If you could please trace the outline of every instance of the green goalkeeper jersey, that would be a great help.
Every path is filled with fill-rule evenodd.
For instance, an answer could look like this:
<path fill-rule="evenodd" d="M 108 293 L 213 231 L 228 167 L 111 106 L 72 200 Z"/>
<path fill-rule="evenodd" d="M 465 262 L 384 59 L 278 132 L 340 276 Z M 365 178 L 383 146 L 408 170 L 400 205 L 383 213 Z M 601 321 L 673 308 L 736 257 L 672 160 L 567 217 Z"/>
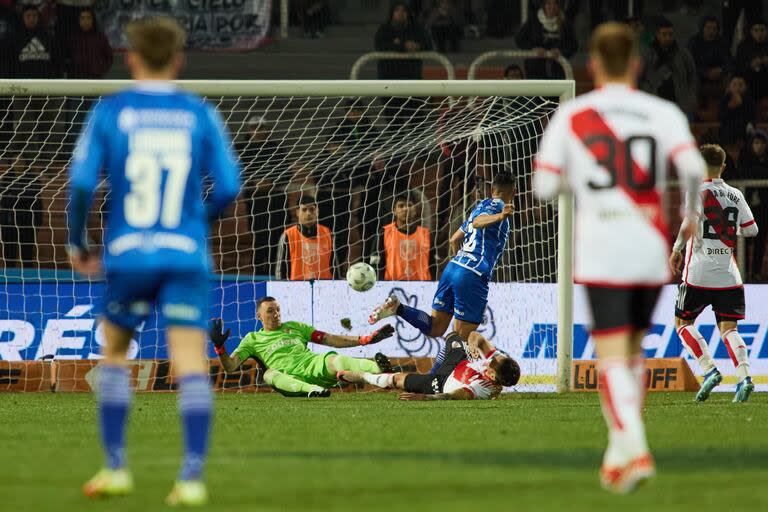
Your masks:
<path fill-rule="evenodd" d="M 242 362 L 251 357 L 258 358 L 269 368 L 285 372 L 289 372 L 298 365 L 315 356 L 317 356 L 306 347 L 315 329 L 311 326 L 298 322 L 289 321 L 282 324 L 278 330 L 269 332 L 262 330 L 252 332 L 245 336 L 232 354 L 237 354 Z"/>

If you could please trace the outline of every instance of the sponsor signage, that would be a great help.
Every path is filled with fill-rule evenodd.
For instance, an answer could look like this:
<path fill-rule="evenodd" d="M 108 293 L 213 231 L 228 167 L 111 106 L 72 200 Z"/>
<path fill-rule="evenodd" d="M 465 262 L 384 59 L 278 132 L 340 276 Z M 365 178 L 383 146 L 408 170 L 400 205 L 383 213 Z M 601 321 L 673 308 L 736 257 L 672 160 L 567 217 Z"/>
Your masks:
<path fill-rule="evenodd" d="M 681 358 L 655 358 L 646 360 L 645 381 L 645 388 L 650 391 L 695 391 L 699 390 L 699 384 L 685 359 Z M 595 360 L 575 360 L 573 364 L 571 389 L 575 391 L 597 391 L 599 387 L 597 364 Z"/>

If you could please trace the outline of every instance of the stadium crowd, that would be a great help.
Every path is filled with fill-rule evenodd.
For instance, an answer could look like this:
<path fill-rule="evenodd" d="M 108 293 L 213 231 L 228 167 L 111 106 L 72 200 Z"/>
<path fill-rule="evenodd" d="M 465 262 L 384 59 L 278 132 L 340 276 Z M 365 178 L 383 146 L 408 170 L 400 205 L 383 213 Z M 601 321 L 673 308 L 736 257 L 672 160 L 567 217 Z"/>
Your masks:
<path fill-rule="evenodd" d="M 486 172 L 493 173 L 493 163 L 512 160 L 470 141 L 437 144 L 432 154 L 381 158 L 375 154 L 351 167 L 338 164 L 392 133 L 430 121 L 439 127 L 452 113 L 420 98 L 392 98 L 376 108 L 356 98 L 346 101 L 342 120 L 324 131 L 324 144 L 315 155 L 302 154 L 276 133 L 276 122 L 268 111 L 247 117 L 235 147 L 247 176 L 244 203 L 251 233 L 251 267 L 256 275 L 293 279 L 343 277 L 349 263 L 362 259 L 375 264 L 382 279 L 433 279 L 448 257 L 447 241 L 467 191 L 482 190 Z M 563 70 L 552 57 L 571 58 L 581 50 L 573 24 L 577 10 L 588 10 L 591 27 L 607 19 L 625 19 L 641 39 L 645 64 L 640 88 L 676 103 L 688 114 L 700 142 L 720 142 L 730 153 L 724 179 L 768 179 L 768 136 L 762 127 L 768 120 L 768 33 L 760 2 L 726 2 L 717 16 L 701 16 L 698 32 L 686 43 L 678 40 L 674 24 L 662 16 L 643 16 L 643 2 L 636 2 L 632 17 L 623 1 L 532 0 L 528 20 L 517 20 L 517 2 L 454 0 L 392 2 L 387 19 L 376 29 L 372 47 L 381 51 L 412 52 L 434 50 L 449 54 L 460 51 L 465 38 L 513 36 L 517 48 L 534 50 L 538 57 L 507 65 L 503 78 L 563 78 Z M 27 3 L 14 0 L 0 0 L 0 78 L 103 78 L 113 65 L 113 52 L 89 0 L 64 0 Z M 39 197 L 45 180 L 34 155 L 47 141 L 14 140 L 14 133 L 34 133 L 43 140 L 59 117 L 45 100 L 0 98 L 0 157 L 0 183 L 2 254 L 6 267 L 36 263 L 36 234 L 44 224 L 44 207 Z M 550 206 L 532 206 L 525 177 L 530 171 L 530 162 L 518 169 L 520 191 L 504 281 L 554 281 L 557 214 Z M 306 0 L 292 4 L 292 13 L 308 38 L 324 37 L 332 21 L 330 1 Z M 421 60 L 380 60 L 377 75 L 383 79 L 423 78 Z M 765 274 L 766 230 L 750 243 L 746 282 L 761 282 Z M 757 218 L 768 218 L 768 187 L 747 187 L 745 195 Z M 695 13 L 702 9 L 701 0 L 665 1 L 665 7 Z M 289 161 L 279 183 L 257 178 L 264 170 Z M 63 110 L 75 112 L 70 122 L 80 124 L 88 103 Z M 744 9 L 744 34 L 738 33 L 736 20 Z"/>

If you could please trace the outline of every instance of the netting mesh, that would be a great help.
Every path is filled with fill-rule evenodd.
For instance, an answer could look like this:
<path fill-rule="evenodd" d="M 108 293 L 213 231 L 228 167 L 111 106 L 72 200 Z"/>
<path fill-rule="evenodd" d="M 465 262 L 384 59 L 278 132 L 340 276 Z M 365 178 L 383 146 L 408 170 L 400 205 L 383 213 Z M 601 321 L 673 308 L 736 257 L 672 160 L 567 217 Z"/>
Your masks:
<path fill-rule="evenodd" d="M 479 198 L 489 197 L 494 174 L 507 169 L 516 176 L 518 191 L 509 242 L 497 266 L 494 281 L 504 283 L 553 283 L 556 277 L 556 212 L 551 205 L 536 204 L 531 195 L 532 160 L 546 122 L 557 107 L 556 100 L 539 97 L 226 97 L 205 98 L 217 106 L 230 130 L 242 166 L 243 190 L 234 209 L 212 227 L 211 247 L 222 292 L 220 310 L 236 305 L 240 331 L 253 327 L 252 308 L 245 307 L 252 294 L 226 294 L 227 283 L 289 278 L 301 261 L 292 253 L 285 229 L 302 221 L 299 205 L 311 196 L 317 204 L 316 218 L 304 224 L 327 227 L 333 244 L 327 268 L 332 278 L 343 279 L 349 265 L 358 261 L 371 262 L 384 279 L 388 260 L 383 237 L 385 226 L 393 223 L 407 234 L 419 226 L 428 232 L 428 279 L 435 281 L 451 255 L 448 240 Z M 2 282 L 8 292 L 0 311 L 6 329 L 0 338 L 0 359 L 36 359 L 53 350 L 58 358 L 98 358 L 101 340 L 97 332 L 85 337 L 81 348 L 43 347 L 47 320 L 75 315 L 70 310 L 83 302 L 68 270 L 66 251 L 67 166 L 88 109 L 100 99 L 89 97 L 40 97 L 16 96 L 1 99 L 0 120 L 0 196 L 2 200 Z M 102 185 L 95 200 L 88 233 L 95 247 L 100 250 L 109 191 Z M 307 268 L 320 269 L 324 255 L 307 245 L 302 255 Z M 154 353 L 138 340 L 134 357 L 165 357 L 160 336 Z M 410 242 L 398 252 L 406 268 L 422 248 Z M 32 335 L 9 334 L 10 321 L 28 321 L 34 328 Z M 394 211 L 396 201 L 404 192 L 409 205 L 399 219 Z M 98 308 L 99 285 L 91 282 L 89 290 L 94 315 Z M 508 340 L 510 352 L 520 352 L 526 340 Z M 366 294 L 366 307 L 382 297 Z M 553 292 L 547 291 L 545 301 L 554 302 Z M 498 316 L 505 306 L 497 303 Z"/>

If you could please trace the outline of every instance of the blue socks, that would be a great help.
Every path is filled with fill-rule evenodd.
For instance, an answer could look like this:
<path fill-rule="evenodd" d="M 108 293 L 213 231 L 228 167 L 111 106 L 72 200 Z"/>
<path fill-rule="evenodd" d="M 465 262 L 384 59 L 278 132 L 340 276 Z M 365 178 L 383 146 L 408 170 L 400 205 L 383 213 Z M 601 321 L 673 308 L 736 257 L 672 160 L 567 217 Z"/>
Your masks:
<path fill-rule="evenodd" d="M 99 371 L 98 384 L 98 402 L 100 427 L 102 442 L 106 455 L 107 467 L 114 470 L 125 466 L 125 427 L 131 399 L 130 380 L 130 369 L 120 366 L 113 366 L 102 364 Z"/>
<path fill-rule="evenodd" d="M 421 332 L 427 336 L 431 336 L 432 324 L 432 316 L 425 312 L 402 304 L 398 308 L 396 314 Z"/>
<path fill-rule="evenodd" d="M 207 449 L 212 412 L 212 393 L 206 374 L 185 375 L 179 379 L 179 407 L 182 423 L 182 428 L 184 440 L 184 457 L 179 480 L 200 480 Z"/>

